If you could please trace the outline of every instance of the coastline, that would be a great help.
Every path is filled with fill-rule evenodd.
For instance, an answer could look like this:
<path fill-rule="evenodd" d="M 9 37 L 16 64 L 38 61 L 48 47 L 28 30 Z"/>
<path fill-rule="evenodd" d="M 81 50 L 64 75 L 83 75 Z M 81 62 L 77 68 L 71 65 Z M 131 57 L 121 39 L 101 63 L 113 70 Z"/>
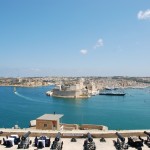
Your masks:
<path fill-rule="evenodd" d="M 53 86 L 51 85 L 37 85 L 33 86 L 21 85 L 0 85 L 0 87 L 20 87 L 31 88 L 38 87 L 42 87 Z"/>
<path fill-rule="evenodd" d="M 15 85 L 11 84 L 13 85 L 5 85 L 1 84 L 0 87 L 25 87 L 29 88 L 36 87 L 41 87 L 52 86 L 55 84 L 43 85 L 29 85 L 31 86 L 27 85 L 19 85 L 13 84 Z M 138 86 L 128 86 L 118 87 L 118 89 L 140 89 L 149 88 L 150 86 L 150 85 L 144 86 L 146 85 L 141 86 L 137 85 Z M 106 87 L 104 87 L 100 90 L 102 90 Z"/>

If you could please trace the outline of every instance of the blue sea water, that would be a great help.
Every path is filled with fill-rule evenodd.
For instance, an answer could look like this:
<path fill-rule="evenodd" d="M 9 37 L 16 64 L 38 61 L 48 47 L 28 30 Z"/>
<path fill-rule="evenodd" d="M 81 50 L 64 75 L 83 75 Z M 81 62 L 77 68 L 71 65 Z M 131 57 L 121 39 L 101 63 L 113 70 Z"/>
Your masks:
<path fill-rule="evenodd" d="M 12 87 L 0 87 L 0 128 L 4 127 L 6 128 L 11 127 L 17 124 L 22 128 L 28 127 L 30 120 L 33 120 L 42 115 L 46 113 L 51 113 L 55 112 L 60 114 L 64 114 L 64 116 L 61 120 L 61 122 L 65 123 L 90 124 L 96 124 L 105 125 L 109 127 L 109 129 L 150 129 L 150 88 L 140 89 L 126 89 L 125 91 L 126 95 L 124 97 L 118 96 L 108 96 L 100 95 L 94 96 L 88 99 L 68 99 L 49 97 L 45 95 L 46 91 L 47 91 L 53 88 L 51 85 L 46 87 L 37 87 L 33 88 L 17 87 L 17 91 L 15 94 Z"/>

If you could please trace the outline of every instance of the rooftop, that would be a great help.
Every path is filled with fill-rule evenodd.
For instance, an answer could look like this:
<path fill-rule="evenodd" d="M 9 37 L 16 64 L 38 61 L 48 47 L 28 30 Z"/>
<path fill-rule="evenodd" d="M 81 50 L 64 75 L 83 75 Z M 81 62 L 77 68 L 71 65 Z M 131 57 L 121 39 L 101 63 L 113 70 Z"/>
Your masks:
<path fill-rule="evenodd" d="M 57 120 L 63 117 L 63 114 L 45 114 L 40 117 L 36 119 L 43 120 Z"/>

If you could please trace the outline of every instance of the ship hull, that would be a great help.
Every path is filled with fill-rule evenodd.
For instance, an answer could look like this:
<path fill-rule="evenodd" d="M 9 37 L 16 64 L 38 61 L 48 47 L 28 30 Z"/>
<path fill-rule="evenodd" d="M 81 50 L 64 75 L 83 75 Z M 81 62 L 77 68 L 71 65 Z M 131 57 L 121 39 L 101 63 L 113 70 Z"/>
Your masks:
<path fill-rule="evenodd" d="M 125 96 L 125 93 L 101 93 L 99 95 L 114 96 Z"/>

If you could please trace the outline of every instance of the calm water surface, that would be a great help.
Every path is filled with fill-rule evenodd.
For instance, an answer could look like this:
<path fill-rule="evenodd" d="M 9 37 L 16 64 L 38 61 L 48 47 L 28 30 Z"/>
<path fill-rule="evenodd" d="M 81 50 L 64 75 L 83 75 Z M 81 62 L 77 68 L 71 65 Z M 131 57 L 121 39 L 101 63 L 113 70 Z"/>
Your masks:
<path fill-rule="evenodd" d="M 60 121 L 64 123 L 93 124 L 98 124 L 105 125 L 109 127 L 109 129 L 150 129 L 150 88 L 142 89 L 125 89 L 126 96 L 122 97 L 116 96 L 115 97 L 98 95 L 87 99 L 66 99 L 49 97 L 45 95 L 45 92 L 51 89 L 53 87 L 51 86 L 47 87 L 25 88 L 18 87 L 16 95 L 13 91 L 13 87 L 0 87 L 0 127 L 11 127 L 17 124 L 22 128 L 29 126 L 29 122 L 46 113 L 53 113 L 54 111 L 57 113 L 64 114 L 64 116 Z"/>

